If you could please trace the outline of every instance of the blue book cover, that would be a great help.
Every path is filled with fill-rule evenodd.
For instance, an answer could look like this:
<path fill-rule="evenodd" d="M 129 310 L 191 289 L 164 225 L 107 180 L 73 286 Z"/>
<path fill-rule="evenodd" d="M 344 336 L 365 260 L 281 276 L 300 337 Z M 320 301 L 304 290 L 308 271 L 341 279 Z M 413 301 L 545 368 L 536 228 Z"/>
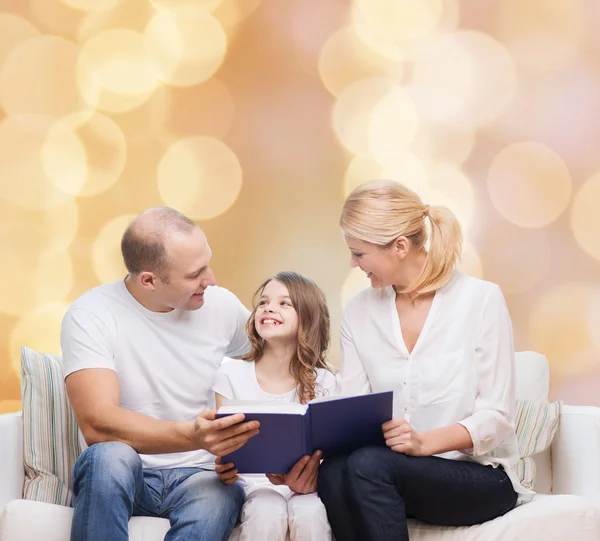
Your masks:
<path fill-rule="evenodd" d="M 375 445 L 385 445 L 381 425 L 392 417 L 393 401 L 393 391 L 350 397 L 336 397 L 313 401 L 307 405 L 293 404 L 244 402 L 230 403 L 218 410 L 217 418 L 240 412 L 244 413 L 247 420 L 258 420 L 261 424 L 259 434 L 250 439 L 242 448 L 224 457 L 223 462 L 233 462 L 240 473 L 287 473 L 300 458 L 321 449 L 325 457 L 340 453 L 349 453 L 361 447 Z"/>

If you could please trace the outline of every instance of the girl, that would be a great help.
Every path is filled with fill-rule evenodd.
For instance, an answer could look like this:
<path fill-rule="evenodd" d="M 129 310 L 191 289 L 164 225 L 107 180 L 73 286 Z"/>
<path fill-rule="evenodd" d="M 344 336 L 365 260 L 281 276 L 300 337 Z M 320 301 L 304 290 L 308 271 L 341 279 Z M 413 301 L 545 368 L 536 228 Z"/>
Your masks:
<path fill-rule="evenodd" d="M 242 360 L 233 360 L 224 364 L 217 374 L 214 386 L 217 408 L 227 399 L 306 403 L 315 398 L 334 393 L 335 379 L 325 360 L 325 355 L 329 342 L 330 326 L 329 313 L 323 293 L 312 281 L 297 273 L 282 272 L 264 282 L 257 291 L 258 300 L 246 326 L 252 349 Z M 317 451 L 314 456 L 301 459 L 287 475 L 244 475 L 242 480 L 246 488 L 246 501 L 242 509 L 240 541 L 263 539 L 271 541 L 284 541 L 289 530 L 291 541 L 327 541 L 332 538 L 324 507 L 316 492 L 316 480 L 320 456 Z M 239 479 L 232 463 L 222 464 L 218 457 L 216 469 L 222 482 L 229 484 Z"/>

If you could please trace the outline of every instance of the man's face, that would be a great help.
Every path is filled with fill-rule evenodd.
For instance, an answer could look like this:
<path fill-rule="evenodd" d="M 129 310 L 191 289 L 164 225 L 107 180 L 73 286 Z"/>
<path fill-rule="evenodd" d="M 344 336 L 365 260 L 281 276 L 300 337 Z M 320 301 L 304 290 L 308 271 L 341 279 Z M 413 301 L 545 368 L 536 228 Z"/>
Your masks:
<path fill-rule="evenodd" d="M 156 287 L 157 299 L 166 309 L 193 310 L 201 308 L 204 303 L 204 292 L 207 287 L 216 284 L 216 279 L 209 265 L 212 254 L 205 235 L 198 227 L 190 234 L 175 234 L 167 238 L 165 242 L 165 247 L 169 264 L 168 275 L 168 282 L 157 280 Z"/>

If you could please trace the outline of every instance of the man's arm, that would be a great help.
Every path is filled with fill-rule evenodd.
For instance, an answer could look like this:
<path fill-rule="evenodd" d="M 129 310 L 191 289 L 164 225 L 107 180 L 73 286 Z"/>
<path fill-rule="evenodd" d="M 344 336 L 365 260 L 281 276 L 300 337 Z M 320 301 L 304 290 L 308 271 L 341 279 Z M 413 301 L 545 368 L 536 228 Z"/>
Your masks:
<path fill-rule="evenodd" d="M 128 444 L 139 452 L 151 454 L 187 451 L 195 449 L 205 449 L 216 454 L 231 452 L 245 443 L 257 430 L 255 423 L 243 423 L 243 414 L 224 419 L 214 420 L 214 410 L 204 410 L 195 420 L 186 422 L 163 421 L 120 407 L 120 388 L 114 360 L 111 332 L 105 323 L 96 315 L 82 309 L 71 309 L 66 314 L 62 324 L 61 337 L 67 392 L 79 425 L 88 444 L 109 441 L 118 441 Z"/>
<path fill-rule="evenodd" d="M 119 382 L 115 372 L 107 369 L 85 369 L 70 374 L 66 380 L 67 392 L 80 428 L 88 445 L 108 441 L 120 441 L 145 454 L 169 453 L 205 449 L 214 454 L 223 455 L 232 452 L 242 446 L 247 440 L 258 432 L 258 422 L 243 422 L 244 416 L 240 414 L 221 419 L 215 420 L 214 410 L 204 410 L 194 421 L 182 422 L 160 420 L 119 407 Z"/>

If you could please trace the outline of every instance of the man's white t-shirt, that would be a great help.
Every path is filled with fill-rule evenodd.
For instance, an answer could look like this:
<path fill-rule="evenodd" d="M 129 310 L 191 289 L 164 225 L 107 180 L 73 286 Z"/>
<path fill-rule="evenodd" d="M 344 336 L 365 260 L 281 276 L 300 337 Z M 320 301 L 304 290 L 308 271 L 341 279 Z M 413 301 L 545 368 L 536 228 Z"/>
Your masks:
<path fill-rule="evenodd" d="M 264 402 L 291 403 L 299 403 L 296 388 L 281 394 L 268 393 L 261 388 L 256 375 L 255 361 L 231 360 L 223 363 L 218 372 L 213 387 L 214 392 L 229 400 L 250 400 Z M 259 489 L 268 488 L 275 490 L 288 498 L 295 494 L 285 485 L 278 486 L 272 485 L 266 476 L 261 474 L 245 474 L 240 476 L 241 481 L 245 485 L 246 493 Z M 318 368 L 315 389 L 316 398 L 335 394 L 336 381 L 333 373 L 328 370 Z"/>
<path fill-rule="evenodd" d="M 203 307 L 193 311 L 175 310 L 165 313 L 152 312 L 140 304 L 128 291 L 123 280 L 97 287 L 85 293 L 71 305 L 63 320 L 61 338 L 65 378 L 70 374 L 82 369 L 99 368 L 110 369 L 117 373 L 120 386 L 120 407 L 163 420 L 186 421 L 194 420 L 203 408 L 214 408 L 214 396 L 212 389 L 216 373 L 224 357 L 241 355 L 249 351 L 249 342 L 244 329 L 250 313 L 229 290 L 215 286 L 206 288 Z M 143 466 L 147 468 L 162 468 L 191 467 L 214 468 L 214 457 L 205 450 L 188 452 L 148 455 L 141 455 Z M 82 447 L 86 446 L 80 433 Z"/>

